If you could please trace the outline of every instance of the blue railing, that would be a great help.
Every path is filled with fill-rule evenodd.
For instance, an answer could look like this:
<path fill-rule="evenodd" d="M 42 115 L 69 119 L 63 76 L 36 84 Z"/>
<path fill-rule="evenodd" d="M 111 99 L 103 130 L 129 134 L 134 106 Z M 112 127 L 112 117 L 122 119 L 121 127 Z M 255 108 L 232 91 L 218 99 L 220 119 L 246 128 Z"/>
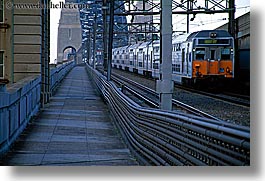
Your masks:
<path fill-rule="evenodd" d="M 9 86 L 2 84 L 0 86 L 0 157 L 4 155 L 9 149 L 12 144 L 17 138 L 25 128 L 31 119 L 38 114 L 41 106 L 41 75 L 28 77 L 16 83 Z M 76 62 L 72 61 L 60 65 L 56 67 L 51 69 L 50 76 L 50 82 L 51 92 L 54 92 L 59 83 L 60 83 L 68 72 L 74 67 L 75 63 Z"/>

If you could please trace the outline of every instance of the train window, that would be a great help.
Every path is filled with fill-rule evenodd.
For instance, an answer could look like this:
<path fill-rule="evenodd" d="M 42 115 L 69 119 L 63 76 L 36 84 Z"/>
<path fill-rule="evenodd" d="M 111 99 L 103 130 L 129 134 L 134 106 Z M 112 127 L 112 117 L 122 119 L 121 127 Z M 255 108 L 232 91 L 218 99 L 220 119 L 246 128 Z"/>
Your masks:
<path fill-rule="evenodd" d="M 179 52 L 181 49 L 181 45 L 179 43 L 177 49 Z"/>
<path fill-rule="evenodd" d="M 159 52 L 159 47 L 154 47 L 154 52 L 157 52 L 155 53 Z"/>
<path fill-rule="evenodd" d="M 183 47 L 182 52 L 182 62 L 186 61 L 185 60 L 185 49 Z"/>
<path fill-rule="evenodd" d="M 139 62 L 138 65 L 139 67 L 143 67 L 143 63 L 141 62 Z"/>
<path fill-rule="evenodd" d="M 231 53 L 229 48 L 224 48 L 223 50 L 222 48 L 221 55 L 221 59 L 224 60 L 229 60 L 230 59 L 230 55 Z"/>
<path fill-rule="evenodd" d="M 4 22 L 4 4 L 3 0 L 0 0 L 0 22 Z"/>
<path fill-rule="evenodd" d="M 133 65 L 133 61 L 130 61 L 130 65 Z"/>
<path fill-rule="evenodd" d="M 172 64 L 172 71 L 175 72 L 180 72 L 180 65 L 178 64 Z"/>
<path fill-rule="evenodd" d="M 173 45 L 173 51 L 174 51 L 178 50 L 176 49 L 176 45 Z"/>
<path fill-rule="evenodd" d="M 195 59 L 198 60 L 205 60 L 205 48 L 196 48 L 195 53 Z"/>
<path fill-rule="evenodd" d="M 158 69 L 158 63 L 153 63 L 153 69 Z"/>

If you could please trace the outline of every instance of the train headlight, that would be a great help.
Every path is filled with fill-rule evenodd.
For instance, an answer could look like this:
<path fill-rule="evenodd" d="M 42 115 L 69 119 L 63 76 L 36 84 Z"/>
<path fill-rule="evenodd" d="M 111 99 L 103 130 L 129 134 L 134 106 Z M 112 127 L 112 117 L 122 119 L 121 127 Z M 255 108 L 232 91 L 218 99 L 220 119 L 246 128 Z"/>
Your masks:
<path fill-rule="evenodd" d="M 215 32 L 211 32 L 210 35 L 211 38 L 216 38 L 217 37 L 217 33 Z"/>
<path fill-rule="evenodd" d="M 200 64 L 195 64 L 195 68 L 199 68 L 200 66 Z"/>
<path fill-rule="evenodd" d="M 226 69 L 227 74 L 228 73 L 232 73 L 232 72 L 228 66 Z"/>

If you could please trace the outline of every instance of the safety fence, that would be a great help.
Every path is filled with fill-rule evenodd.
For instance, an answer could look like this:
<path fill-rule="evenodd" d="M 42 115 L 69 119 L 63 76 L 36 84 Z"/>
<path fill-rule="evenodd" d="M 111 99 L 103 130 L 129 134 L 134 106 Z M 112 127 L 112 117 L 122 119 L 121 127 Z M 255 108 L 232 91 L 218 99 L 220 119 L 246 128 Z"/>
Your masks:
<path fill-rule="evenodd" d="M 124 137 L 128 145 L 139 161 L 144 165 L 220 165 L 250 165 L 250 128 L 218 121 L 206 118 L 180 115 L 175 112 L 141 107 L 126 96 L 111 81 L 107 81 L 103 75 L 87 65 L 88 72 L 98 89 L 108 104 L 115 123 Z"/>

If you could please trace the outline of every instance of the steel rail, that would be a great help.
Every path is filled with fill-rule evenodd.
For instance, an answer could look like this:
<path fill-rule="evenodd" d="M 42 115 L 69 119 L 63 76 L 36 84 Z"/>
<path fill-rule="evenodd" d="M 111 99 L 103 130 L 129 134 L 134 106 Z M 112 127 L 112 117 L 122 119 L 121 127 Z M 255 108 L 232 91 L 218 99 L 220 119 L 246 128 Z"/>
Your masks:
<path fill-rule="evenodd" d="M 172 99 L 172 101 L 173 105 L 182 109 L 188 112 L 198 116 L 202 116 L 206 118 L 214 119 L 220 121 L 224 121 L 211 115 L 195 108 L 191 106 L 177 100 L 176 99 Z M 125 86 L 124 82 L 121 83 L 121 81 L 117 80 L 120 79 L 127 82 L 132 85 L 150 94 L 158 99 L 159 99 L 159 95 L 153 90 L 149 88 L 131 80 L 119 75 L 115 73 L 112 73 L 112 77 L 113 79 L 121 84 L 124 84 Z M 150 105 L 156 108 L 159 108 L 159 104 L 147 97 L 142 95 L 142 96 L 134 90 L 128 86 L 124 87 L 136 95 L 138 95 L 137 97 L 141 98 Z M 115 78 L 118 77 L 118 78 L 119 79 Z"/>
<path fill-rule="evenodd" d="M 231 103 L 237 104 L 243 106 L 250 107 L 250 103 L 248 102 L 232 99 L 219 95 L 218 95 L 211 93 L 202 91 L 189 88 L 178 85 L 175 85 L 175 87 L 188 91 L 195 93 L 196 93 L 207 96 L 220 100 L 225 101 Z"/>

